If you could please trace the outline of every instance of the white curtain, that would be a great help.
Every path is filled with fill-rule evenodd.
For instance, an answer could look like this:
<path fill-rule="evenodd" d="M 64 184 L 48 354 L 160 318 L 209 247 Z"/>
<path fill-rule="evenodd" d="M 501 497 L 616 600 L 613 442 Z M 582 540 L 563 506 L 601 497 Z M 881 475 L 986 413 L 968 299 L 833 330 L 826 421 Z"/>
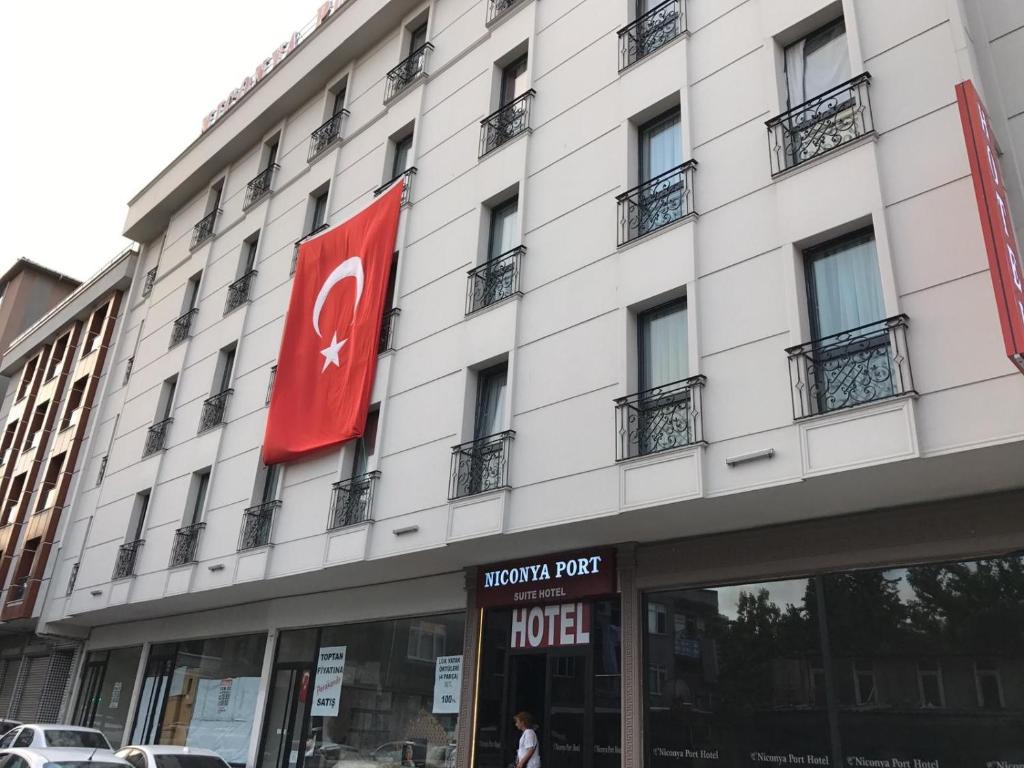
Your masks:
<path fill-rule="evenodd" d="M 656 124 L 644 129 L 641 136 L 641 182 L 647 181 L 682 164 L 680 124 L 679 114 L 677 112 L 674 116 L 660 121 Z"/>
<path fill-rule="evenodd" d="M 640 388 L 644 390 L 665 385 L 688 377 L 688 351 L 686 307 L 681 303 L 675 303 L 669 306 L 651 311 L 641 316 L 640 337 L 641 341 L 641 377 Z"/>
<path fill-rule="evenodd" d="M 801 40 L 785 48 L 785 59 L 786 77 L 789 105 L 789 109 L 806 101 L 804 85 L 804 49 L 805 39 Z"/>
<path fill-rule="evenodd" d="M 504 423 L 505 401 L 507 389 L 507 371 L 500 371 L 486 376 L 480 386 L 476 434 L 477 439 L 499 433 L 504 430 Z"/>
<path fill-rule="evenodd" d="M 850 79 L 850 66 L 844 25 L 840 23 L 819 31 L 787 47 L 785 51 L 786 77 L 790 108 L 795 107 Z"/>
<path fill-rule="evenodd" d="M 853 241 L 813 260 L 810 266 L 818 336 L 823 337 L 843 332 L 881 320 L 885 317 L 875 243 L 873 238 Z"/>
<path fill-rule="evenodd" d="M 489 259 L 493 259 L 515 247 L 518 243 L 517 212 L 517 203 L 511 203 L 494 209 L 492 213 L 492 229 L 490 237 L 490 251 L 488 255 Z"/>

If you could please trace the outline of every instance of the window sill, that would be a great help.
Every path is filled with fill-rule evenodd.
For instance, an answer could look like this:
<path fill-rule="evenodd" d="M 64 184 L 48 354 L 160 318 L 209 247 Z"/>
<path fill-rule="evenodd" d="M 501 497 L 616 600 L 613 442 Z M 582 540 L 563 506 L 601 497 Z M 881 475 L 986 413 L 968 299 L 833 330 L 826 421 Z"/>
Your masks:
<path fill-rule="evenodd" d="M 877 142 L 878 136 L 876 132 L 872 130 L 859 137 L 803 163 L 785 169 L 771 176 L 773 182 L 782 180 L 796 175 L 803 171 L 810 169 L 852 150 L 864 144 Z"/>
<path fill-rule="evenodd" d="M 875 408 L 884 407 L 890 404 L 906 400 L 916 400 L 920 394 L 915 390 L 906 392 L 866 402 L 822 412 L 794 419 L 794 424 L 803 425 L 834 419 L 840 419 L 847 415 L 854 414 Z"/>
<path fill-rule="evenodd" d="M 478 156 L 478 163 L 498 154 L 503 149 L 516 143 L 532 133 L 532 127 L 527 127 L 513 137 L 508 139 L 482 155 Z"/>
<path fill-rule="evenodd" d="M 402 89 L 397 92 L 383 102 L 383 106 L 388 109 L 406 95 L 416 89 L 415 88 L 430 77 L 426 72 L 421 71 L 414 76 Z"/>
<path fill-rule="evenodd" d="M 522 291 L 517 291 L 509 296 L 479 308 L 465 315 L 465 319 L 467 320 L 481 316 L 493 310 L 506 304 L 518 302 L 522 297 Z"/>
<path fill-rule="evenodd" d="M 684 216 L 673 222 L 657 228 L 651 231 L 617 246 L 617 251 L 622 252 L 629 249 L 646 242 L 653 238 L 696 220 L 699 216 L 698 212 L 693 212 Z"/>
<path fill-rule="evenodd" d="M 689 30 L 684 29 L 676 36 L 653 51 L 644 55 L 621 69 L 618 70 L 618 75 L 621 76 L 633 70 L 643 63 L 651 60 L 659 54 L 677 44 L 680 40 L 689 38 Z"/>

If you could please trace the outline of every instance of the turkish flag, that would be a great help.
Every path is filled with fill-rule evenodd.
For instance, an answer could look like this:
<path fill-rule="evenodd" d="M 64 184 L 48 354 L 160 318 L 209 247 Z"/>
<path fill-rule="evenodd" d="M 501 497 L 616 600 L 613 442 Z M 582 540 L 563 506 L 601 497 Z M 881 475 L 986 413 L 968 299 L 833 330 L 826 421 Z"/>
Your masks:
<path fill-rule="evenodd" d="M 268 465 L 292 461 L 318 450 L 333 446 L 363 435 L 375 373 L 383 311 L 394 252 L 404 180 L 350 220 L 301 245 L 281 345 L 262 452 L 263 461 Z"/>

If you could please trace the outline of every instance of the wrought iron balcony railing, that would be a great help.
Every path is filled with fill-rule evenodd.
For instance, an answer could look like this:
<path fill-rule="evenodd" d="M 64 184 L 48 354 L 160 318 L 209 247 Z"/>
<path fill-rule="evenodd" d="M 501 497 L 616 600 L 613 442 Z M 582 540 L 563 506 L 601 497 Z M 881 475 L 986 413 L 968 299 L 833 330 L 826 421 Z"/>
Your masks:
<path fill-rule="evenodd" d="M 79 570 L 80 562 L 75 562 L 72 567 L 67 585 L 66 587 L 65 596 L 69 597 L 73 594 Z"/>
<path fill-rule="evenodd" d="M 667 0 L 639 17 L 634 22 L 619 30 L 619 71 L 623 70 L 660 48 L 686 31 L 685 0 Z"/>
<path fill-rule="evenodd" d="M 147 272 L 145 278 L 141 294 L 143 298 L 149 297 L 152 292 L 158 268 L 154 267 Z"/>
<path fill-rule="evenodd" d="M 481 129 L 479 155 L 481 157 L 496 149 L 519 135 L 530 131 L 530 114 L 535 91 L 531 89 L 502 107 L 481 121 Z"/>
<path fill-rule="evenodd" d="M 198 312 L 198 308 L 193 308 L 188 311 L 175 320 L 172 327 L 169 348 L 173 348 L 188 338 L 189 338 L 193 320 Z"/>
<path fill-rule="evenodd" d="M 174 418 L 166 418 L 150 426 L 148 430 L 143 453 L 143 458 L 150 456 L 164 449 L 168 430 Z"/>
<path fill-rule="evenodd" d="M 694 173 L 698 164 L 693 159 L 651 179 L 628 191 L 617 196 L 619 217 L 619 246 L 627 243 L 695 213 L 693 187 Z"/>
<path fill-rule="evenodd" d="M 200 533 L 205 527 L 205 523 L 196 523 L 176 530 L 169 560 L 169 567 L 176 567 L 195 562 L 196 550 Z"/>
<path fill-rule="evenodd" d="M 324 223 L 315 228 L 295 242 L 290 270 L 290 274 L 293 276 L 297 268 L 298 258 L 300 247 L 305 241 L 315 236 L 329 228 L 329 224 Z"/>
<path fill-rule="evenodd" d="M 616 424 L 616 459 L 620 461 L 703 442 L 702 419 L 702 392 L 706 377 L 699 375 L 614 400 Z"/>
<path fill-rule="evenodd" d="M 276 511 L 281 505 L 281 500 L 273 500 L 248 508 L 244 511 L 237 549 L 243 551 L 268 545 L 270 541 L 273 519 Z"/>
<path fill-rule="evenodd" d="M 207 431 L 223 424 L 226 410 L 227 402 L 234 389 L 229 388 L 206 399 L 203 404 L 198 433 Z"/>
<path fill-rule="evenodd" d="M 907 341 L 908 316 L 901 314 L 891 318 L 788 348 L 794 419 L 799 419 L 903 395 L 915 395 Z"/>
<path fill-rule="evenodd" d="M 526 251 L 525 246 L 518 246 L 473 269 L 468 271 L 466 306 L 466 314 L 468 315 L 519 293 L 519 283 L 522 257 Z"/>
<path fill-rule="evenodd" d="M 387 73 L 386 80 L 385 103 L 389 102 L 403 91 L 420 76 L 426 76 L 425 67 L 428 53 L 433 50 L 433 45 L 428 42 L 416 49 L 412 54 L 402 61 Z"/>
<path fill-rule="evenodd" d="M 488 0 L 488 7 L 486 19 L 486 24 L 490 25 L 498 19 L 503 16 L 523 0 Z"/>
<path fill-rule="evenodd" d="M 349 115 L 348 110 L 342 109 L 330 117 L 326 122 L 311 133 L 310 142 L 307 157 L 307 162 L 311 162 L 323 153 L 340 139 L 341 133 L 341 128 L 344 118 Z"/>
<path fill-rule="evenodd" d="M 17 602 L 23 600 L 28 584 L 28 576 L 22 576 L 13 581 L 9 590 L 7 602 Z"/>
<path fill-rule="evenodd" d="M 452 447 L 452 453 L 449 499 L 456 499 L 480 493 L 508 487 L 508 474 L 511 443 L 515 435 L 515 431 L 510 430 Z"/>
<path fill-rule="evenodd" d="M 135 358 L 136 357 L 132 356 L 127 359 L 123 380 L 122 385 L 125 385 L 129 382 L 134 364 Z"/>
<path fill-rule="evenodd" d="M 378 354 L 382 354 L 390 351 L 394 351 L 394 336 L 398 318 L 400 314 L 400 309 L 396 307 L 386 311 L 383 315 L 379 341 Z"/>
<path fill-rule="evenodd" d="M 194 226 L 190 245 L 190 249 L 195 249 L 213 237 L 216 219 L 222 211 L 216 208 L 202 219 Z"/>
<path fill-rule="evenodd" d="M 332 484 L 332 495 L 328 531 L 365 522 L 371 519 L 373 495 L 376 481 L 380 476 L 379 472 L 375 471 Z"/>
<path fill-rule="evenodd" d="M 865 72 L 801 104 L 766 122 L 770 152 L 771 170 L 773 176 L 826 154 L 874 131 L 869 94 L 870 74 Z"/>
<path fill-rule="evenodd" d="M 116 580 L 128 578 L 134 576 L 136 563 L 138 554 L 145 542 L 141 539 L 126 543 L 120 546 L 116 557 L 112 575 L 112 580 Z"/>
<path fill-rule="evenodd" d="M 272 190 L 272 182 L 274 174 L 280 167 L 275 163 L 270 165 L 250 181 L 247 185 L 245 197 L 243 203 L 243 209 L 247 209 L 255 205 L 269 195 Z"/>
<path fill-rule="evenodd" d="M 401 200 L 401 206 L 406 207 L 410 204 L 411 190 L 413 177 L 417 172 L 417 167 L 410 167 L 374 190 L 374 196 L 377 197 L 385 192 L 400 179 L 404 177 L 405 183 Z"/>
<path fill-rule="evenodd" d="M 258 274 L 256 270 L 252 269 L 229 285 L 226 300 L 224 312 L 225 315 L 241 306 L 249 300 L 252 283 Z"/>

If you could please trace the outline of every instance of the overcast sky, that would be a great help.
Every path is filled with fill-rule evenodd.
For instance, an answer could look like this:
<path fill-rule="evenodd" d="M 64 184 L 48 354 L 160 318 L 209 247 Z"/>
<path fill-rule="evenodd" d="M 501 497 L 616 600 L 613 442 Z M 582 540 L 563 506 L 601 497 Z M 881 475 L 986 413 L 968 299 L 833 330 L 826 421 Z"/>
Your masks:
<path fill-rule="evenodd" d="M 315 15 L 319 0 L 105 0 L 101 3 L 73 2 L 44 3 L 15 0 L 0 5 L 0 28 L 6 30 L 0 80 L 5 105 L 0 110 L 0 145 L 4 149 L 0 173 L 0 221 L 3 231 L 0 270 L 5 270 L 17 257 L 27 257 L 80 279 L 88 278 L 129 243 L 120 236 L 129 199 L 198 136 L 202 118 L 266 56 Z"/>

